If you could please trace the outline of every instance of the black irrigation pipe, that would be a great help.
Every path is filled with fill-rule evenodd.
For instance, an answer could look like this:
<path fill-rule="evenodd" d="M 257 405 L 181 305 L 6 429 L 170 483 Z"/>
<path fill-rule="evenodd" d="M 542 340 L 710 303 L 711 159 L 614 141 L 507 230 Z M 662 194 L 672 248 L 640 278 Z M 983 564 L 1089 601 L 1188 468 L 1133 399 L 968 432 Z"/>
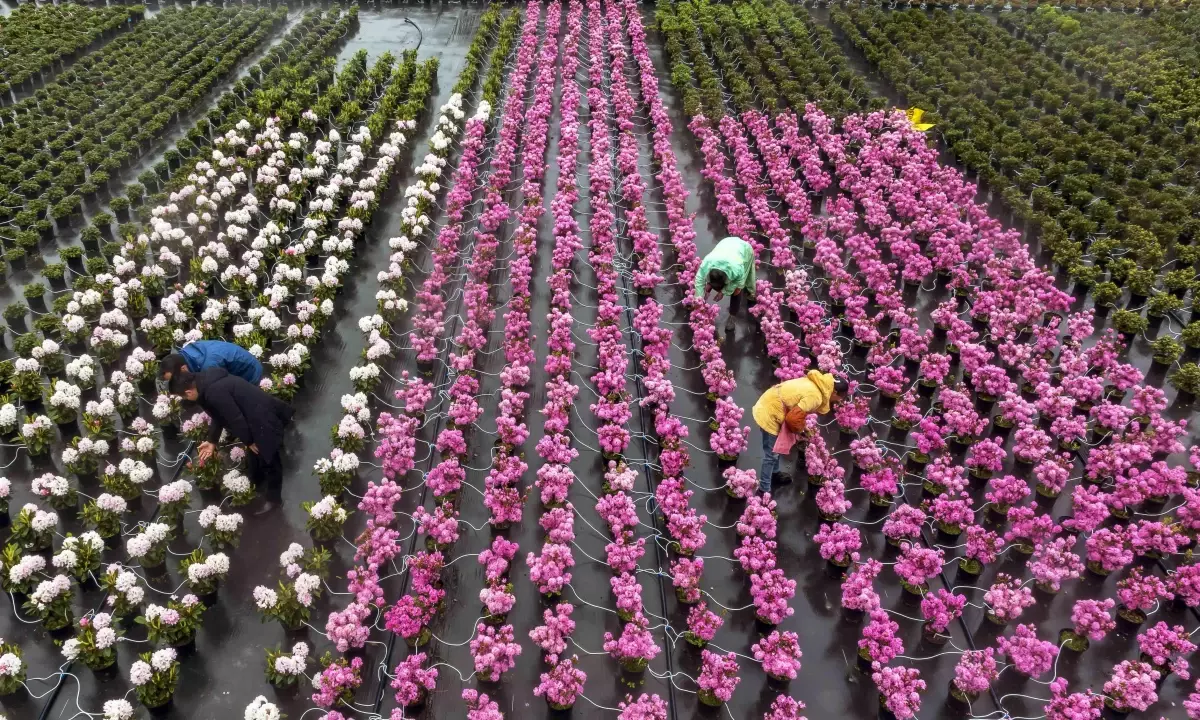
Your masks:
<path fill-rule="evenodd" d="M 64 685 L 64 681 L 75 661 L 71 660 L 67 663 L 65 668 L 60 669 L 58 682 L 51 692 L 48 699 L 38 715 L 38 720 L 46 720 L 47 714 L 53 706 Z M 194 441 L 189 441 L 183 451 L 176 456 L 177 463 L 168 483 L 173 482 L 178 478 L 185 466 L 182 458 L 189 453 L 194 445 Z M 93 613 L 97 612 L 104 606 L 104 597 L 92 610 Z M 156 519 L 160 508 L 156 506 L 154 513 L 150 516 L 150 520 Z"/>

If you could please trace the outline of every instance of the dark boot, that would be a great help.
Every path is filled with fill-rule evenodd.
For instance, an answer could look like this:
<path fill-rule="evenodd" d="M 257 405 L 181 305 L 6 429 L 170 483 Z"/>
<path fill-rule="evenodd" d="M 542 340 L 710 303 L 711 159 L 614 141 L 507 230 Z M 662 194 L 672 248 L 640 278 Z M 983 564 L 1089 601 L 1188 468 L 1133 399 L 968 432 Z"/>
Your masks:
<path fill-rule="evenodd" d="M 786 473 L 777 472 L 772 475 L 771 480 L 772 490 L 789 485 L 793 482 L 792 477 Z"/>

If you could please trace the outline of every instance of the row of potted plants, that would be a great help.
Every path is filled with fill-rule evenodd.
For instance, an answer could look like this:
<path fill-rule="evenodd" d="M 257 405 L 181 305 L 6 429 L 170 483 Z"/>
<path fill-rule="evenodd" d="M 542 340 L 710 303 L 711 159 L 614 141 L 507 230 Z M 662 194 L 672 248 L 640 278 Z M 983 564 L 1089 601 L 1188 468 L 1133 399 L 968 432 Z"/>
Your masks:
<path fill-rule="evenodd" d="M 241 59 L 265 42 L 286 18 L 286 12 L 248 9 L 228 10 L 205 7 L 165 12 L 139 25 L 98 51 L 84 57 L 48 85 L 33 92 L 32 96 L 0 111 L 6 122 L 0 149 L 8 160 L 3 178 L 5 218 L 14 221 L 7 236 L 27 251 L 52 232 L 51 221 L 62 227 L 111 182 L 112 177 L 142 155 L 179 115 L 198 104 L 214 83 L 230 73 Z"/>
<path fill-rule="evenodd" d="M 1115 98 L 1141 110 L 1154 121 L 1180 129 L 1186 124 L 1200 122 L 1196 82 L 1190 69 L 1200 62 L 1191 37 L 1171 22 L 1171 13 L 1158 13 L 1145 17 L 1116 14 L 1081 14 L 1076 17 L 1047 6 L 1042 6 L 1028 19 L 1018 15 L 1002 18 L 1001 25 L 1039 45 L 1068 68 L 1088 75 L 1113 89 Z"/>
<path fill-rule="evenodd" d="M 64 66 L 72 62 L 81 54 L 95 48 L 100 40 L 113 37 L 116 33 L 144 19 L 146 9 L 141 5 L 117 5 L 92 8 L 76 3 L 42 5 L 27 3 L 16 7 L 0 27 L 0 43 L 7 51 L 3 76 L 0 80 L 0 105 L 9 103 L 10 91 L 30 90 L 34 83 L 57 64 Z"/>

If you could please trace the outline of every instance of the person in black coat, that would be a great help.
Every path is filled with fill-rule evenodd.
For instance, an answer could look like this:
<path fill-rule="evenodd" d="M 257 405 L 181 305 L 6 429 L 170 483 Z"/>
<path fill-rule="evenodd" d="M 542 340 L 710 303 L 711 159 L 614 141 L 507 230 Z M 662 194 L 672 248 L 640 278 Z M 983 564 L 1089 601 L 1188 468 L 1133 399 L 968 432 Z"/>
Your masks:
<path fill-rule="evenodd" d="M 291 406 L 267 393 L 255 385 L 216 366 L 194 373 L 181 373 L 172 377 L 171 391 L 199 404 L 211 419 L 208 439 L 199 446 L 198 459 L 202 464 L 212 455 L 224 430 L 246 446 L 249 476 L 255 485 L 264 489 L 266 504 L 260 512 L 264 512 L 281 503 L 282 473 L 281 453 L 285 427 L 290 421 L 294 412 Z"/>

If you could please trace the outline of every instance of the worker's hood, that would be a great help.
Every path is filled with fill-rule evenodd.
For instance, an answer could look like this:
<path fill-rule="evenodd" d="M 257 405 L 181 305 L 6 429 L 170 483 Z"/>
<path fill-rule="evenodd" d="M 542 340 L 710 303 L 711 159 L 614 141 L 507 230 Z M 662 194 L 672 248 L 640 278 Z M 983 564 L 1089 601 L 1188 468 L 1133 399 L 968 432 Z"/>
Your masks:
<path fill-rule="evenodd" d="M 830 402 L 834 387 L 834 378 L 832 374 L 823 372 L 819 370 L 810 370 L 805 377 L 811 381 L 820 393 L 822 398 L 821 405 L 817 412 L 822 415 L 830 412 Z"/>

